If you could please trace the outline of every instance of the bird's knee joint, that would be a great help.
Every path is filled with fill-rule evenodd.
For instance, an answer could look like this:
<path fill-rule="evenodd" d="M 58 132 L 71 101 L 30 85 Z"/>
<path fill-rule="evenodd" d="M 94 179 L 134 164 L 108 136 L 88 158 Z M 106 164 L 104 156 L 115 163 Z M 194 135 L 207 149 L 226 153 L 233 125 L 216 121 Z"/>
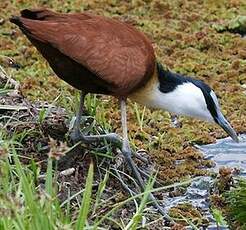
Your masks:
<path fill-rule="evenodd" d="M 115 133 L 111 133 L 113 134 L 110 134 L 112 139 L 119 141 L 121 141 L 121 139 L 119 135 Z"/>
<path fill-rule="evenodd" d="M 130 148 L 128 147 L 124 147 L 123 145 L 122 150 L 122 152 L 125 157 L 127 158 L 131 158 L 132 154 L 132 152 Z"/>

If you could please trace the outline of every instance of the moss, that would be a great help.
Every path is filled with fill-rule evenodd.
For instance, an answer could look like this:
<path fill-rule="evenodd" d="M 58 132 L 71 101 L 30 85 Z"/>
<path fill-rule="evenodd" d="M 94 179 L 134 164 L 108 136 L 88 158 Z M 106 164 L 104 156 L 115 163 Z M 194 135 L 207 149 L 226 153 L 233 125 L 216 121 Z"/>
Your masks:
<path fill-rule="evenodd" d="M 237 131 L 243 133 L 246 129 L 246 111 L 245 89 L 241 85 L 246 84 L 245 66 L 246 50 L 246 40 L 237 35 L 229 33 L 219 33 L 210 26 L 223 20 L 229 20 L 246 13 L 246 4 L 244 0 L 216 1 L 149 1 L 137 0 L 131 1 L 101 0 L 49 1 L 41 0 L 34 2 L 30 0 L 10 2 L 2 0 L 0 6 L 6 12 L 4 16 L 5 22 L 0 28 L 1 37 L 0 41 L 1 53 L 15 57 L 23 67 L 20 71 L 12 73 L 20 81 L 23 94 L 32 100 L 47 100 L 51 102 L 60 95 L 57 103 L 70 111 L 74 111 L 74 103 L 69 103 L 76 91 L 57 78 L 44 60 L 16 27 L 8 22 L 8 16 L 18 14 L 18 10 L 28 7 L 47 7 L 64 12 L 89 10 L 96 13 L 114 17 L 133 24 L 146 33 L 153 42 L 159 60 L 169 68 L 181 73 L 191 75 L 203 80 L 212 86 L 220 98 L 222 109 Z M 188 175 L 198 175 L 206 173 L 201 168 L 205 165 L 209 165 L 195 149 L 190 147 L 194 143 L 203 144 L 213 142 L 218 138 L 226 136 L 224 131 L 214 125 L 187 118 L 181 117 L 183 129 L 171 128 L 168 113 L 157 111 L 146 110 L 141 130 L 135 115 L 133 103 L 129 103 L 128 117 L 129 123 L 129 131 L 133 146 L 146 149 L 155 161 L 160 170 L 160 177 L 168 182 L 176 181 Z M 120 132 L 120 119 L 117 100 L 105 97 L 100 99 L 108 98 L 98 106 L 98 117 L 100 123 L 103 116 L 108 122 L 109 126 Z M 176 164 L 179 159 L 184 159 L 183 164 Z M 143 108 L 139 106 L 141 112 Z"/>
<path fill-rule="evenodd" d="M 197 226 L 201 225 L 204 221 L 202 215 L 198 209 L 194 208 L 191 204 L 187 203 L 182 203 L 184 204 L 180 204 L 175 207 L 171 208 L 169 211 L 169 215 L 176 220 L 178 221 L 176 222 L 183 225 L 187 225 L 188 224 L 187 222 L 192 220 L 193 224 L 194 224 Z"/>

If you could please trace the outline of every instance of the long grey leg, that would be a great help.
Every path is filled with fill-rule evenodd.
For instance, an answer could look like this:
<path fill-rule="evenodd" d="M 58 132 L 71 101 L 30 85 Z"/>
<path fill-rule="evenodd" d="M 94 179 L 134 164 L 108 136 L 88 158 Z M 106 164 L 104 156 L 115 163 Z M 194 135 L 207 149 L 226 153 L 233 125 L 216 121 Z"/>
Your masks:
<path fill-rule="evenodd" d="M 86 95 L 87 94 L 82 91 L 80 93 L 80 101 L 79 108 L 77 112 L 75 121 L 71 134 L 71 138 L 73 142 L 78 142 L 81 138 L 80 126 L 81 118 L 83 114 L 84 110 L 84 99 Z"/>
<path fill-rule="evenodd" d="M 132 153 L 130 146 L 128 137 L 127 122 L 126 102 L 126 100 L 127 99 L 123 98 L 121 99 L 120 99 L 121 117 L 122 128 L 123 132 L 123 139 L 122 148 L 122 152 L 128 164 L 132 171 L 132 172 L 137 180 L 138 183 L 142 190 L 144 190 L 144 182 L 139 172 L 136 167 L 136 166 L 131 157 Z"/>
<path fill-rule="evenodd" d="M 76 118 L 74 126 L 74 128 L 79 130 L 80 122 L 81 122 L 81 118 L 83 114 L 85 109 L 84 105 L 84 101 L 86 94 L 87 93 L 85 93 L 82 91 L 81 90 L 80 97 L 80 101 L 79 110 L 77 112 Z"/>
<path fill-rule="evenodd" d="M 123 133 L 123 137 L 122 152 L 128 164 L 131 169 L 133 174 L 142 190 L 143 191 L 144 191 L 145 185 L 143 180 L 134 162 L 131 157 L 132 152 L 130 146 L 128 137 L 127 124 L 126 102 L 126 101 L 125 97 L 120 99 L 121 114 L 121 118 Z M 152 193 L 150 193 L 149 199 L 153 202 L 155 206 L 158 210 L 163 216 L 166 221 L 170 222 L 171 220 L 170 218 L 162 208 L 159 204 L 155 197 L 154 197 Z"/>

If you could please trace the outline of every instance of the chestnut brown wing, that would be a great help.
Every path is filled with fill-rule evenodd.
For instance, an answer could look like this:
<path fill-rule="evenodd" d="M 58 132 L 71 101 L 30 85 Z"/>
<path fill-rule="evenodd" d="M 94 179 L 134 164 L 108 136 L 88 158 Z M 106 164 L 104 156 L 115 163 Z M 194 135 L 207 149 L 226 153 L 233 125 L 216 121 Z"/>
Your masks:
<path fill-rule="evenodd" d="M 72 59 L 87 69 L 109 85 L 111 93 L 118 95 L 125 95 L 129 93 L 134 89 L 141 86 L 153 73 L 155 62 L 154 52 L 150 42 L 143 34 L 127 24 L 100 16 L 95 16 L 84 14 L 74 16 L 62 14 L 63 20 L 58 19 L 54 16 L 47 20 L 37 20 L 21 18 L 24 33 L 30 37 L 44 43 L 48 44 L 57 49 L 63 54 Z M 63 19 L 67 16 L 67 20 Z"/>

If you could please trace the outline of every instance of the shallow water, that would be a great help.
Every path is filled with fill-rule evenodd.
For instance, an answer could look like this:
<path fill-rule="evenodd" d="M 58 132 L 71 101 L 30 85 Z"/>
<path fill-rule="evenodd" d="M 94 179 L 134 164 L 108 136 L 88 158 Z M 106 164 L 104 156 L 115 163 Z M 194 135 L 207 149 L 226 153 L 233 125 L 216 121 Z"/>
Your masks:
<path fill-rule="evenodd" d="M 213 160 L 215 163 L 215 167 L 210 170 L 218 172 L 219 168 L 223 166 L 227 167 L 236 168 L 240 170 L 240 176 L 246 177 L 246 134 L 244 134 L 239 136 L 240 142 L 236 144 L 230 137 L 218 140 L 216 143 L 212 144 L 204 145 L 195 147 L 202 151 L 205 156 L 205 158 Z M 207 176 L 205 176 L 200 179 L 191 183 L 184 195 L 172 198 L 167 198 L 165 205 L 167 209 L 168 209 L 181 203 L 188 202 L 192 204 L 195 207 L 199 208 L 208 219 L 210 221 L 210 225 L 200 229 L 217 230 L 217 227 L 211 213 L 209 209 L 209 190 L 214 182 L 212 178 Z M 224 227 L 220 227 L 221 230 L 226 230 L 230 228 Z M 187 227 L 188 230 L 192 228 Z"/>
<path fill-rule="evenodd" d="M 223 166 L 240 169 L 241 174 L 239 175 L 246 176 L 246 134 L 244 134 L 239 136 L 240 141 L 239 143 L 235 143 L 230 137 L 219 140 L 214 144 L 204 145 L 200 146 L 196 146 L 197 148 L 205 154 L 205 158 L 210 159 L 214 161 L 216 165 L 212 170 L 216 171 L 217 172 L 219 168 Z"/>

